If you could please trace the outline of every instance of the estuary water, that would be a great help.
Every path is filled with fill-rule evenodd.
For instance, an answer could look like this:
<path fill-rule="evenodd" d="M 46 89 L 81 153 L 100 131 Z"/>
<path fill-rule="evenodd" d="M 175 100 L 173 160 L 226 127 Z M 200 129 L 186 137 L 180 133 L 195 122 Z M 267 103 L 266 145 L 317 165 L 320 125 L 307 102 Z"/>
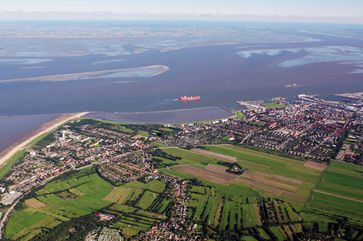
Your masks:
<path fill-rule="evenodd" d="M 53 120 L 59 116 L 58 114 L 45 114 L 43 115 L 36 115 L 14 116 L 0 116 L 0 155 L 6 149 L 30 135 L 31 135 L 42 125 L 48 122 Z"/>
<path fill-rule="evenodd" d="M 0 118 L 0 150 L 7 147 L 54 117 L 53 113 L 96 112 L 98 116 L 133 122 L 157 122 L 161 123 L 195 121 L 223 118 L 229 115 L 217 106 L 222 106 L 232 109 L 238 109 L 237 100 L 267 100 L 274 97 L 293 97 L 299 94 L 317 94 L 325 96 L 338 93 L 363 91 L 363 39 L 361 26 L 320 26 L 322 32 L 301 30 L 312 26 L 249 24 L 194 24 L 189 23 L 177 24 L 124 24 L 118 29 L 119 23 L 114 23 L 109 26 L 72 25 L 68 26 L 47 24 L 23 26 L 14 29 L 0 25 L 3 34 L 0 38 L 0 116 L 9 116 Z M 189 103 L 177 102 L 177 98 L 186 95 L 201 95 L 201 101 Z M 190 109 L 203 108 L 210 111 L 197 111 L 179 112 L 174 110 Z M 323 31 L 330 31 L 340 29 L 343 34 L 327 34 Z M 87 37 L 78 35 L 89 33 Z M 20 33 L 17 29 L 24 29 Z"/>

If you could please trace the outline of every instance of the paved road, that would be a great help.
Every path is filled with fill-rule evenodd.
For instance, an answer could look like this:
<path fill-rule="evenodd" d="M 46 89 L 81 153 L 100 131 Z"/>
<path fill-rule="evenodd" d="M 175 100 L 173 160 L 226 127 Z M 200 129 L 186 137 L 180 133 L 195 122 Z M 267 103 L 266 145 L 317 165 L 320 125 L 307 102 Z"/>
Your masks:
<path fill-rule="evenodd" d="M 10 207 L 7 211 L 2 217 L 0 221 L 0 240 L 2 240 L 3 232 L 5 230 L 3 230 L 8 219 L 8 218 L 12 212 L 15 207 L 22 198 L 27 194 L 29 194 L 27 193 L 25 194 L 24 194 L 17 199 Z"/>

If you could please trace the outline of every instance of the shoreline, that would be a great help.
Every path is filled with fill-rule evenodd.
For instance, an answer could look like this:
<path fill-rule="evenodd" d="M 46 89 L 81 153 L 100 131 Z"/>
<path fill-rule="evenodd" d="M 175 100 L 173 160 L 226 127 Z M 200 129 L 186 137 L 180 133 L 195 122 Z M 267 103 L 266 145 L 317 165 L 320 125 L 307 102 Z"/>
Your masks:
<path fill-rule="evenodd" d="M 80 112 L 82 113 L 62 114 L 58 117 L 46 123 L 45 123 L 38 128 L 33 131 L 31 131 L 31 133 L 26 135 L 18 141 L 13 144 L 4 150 L 0 152 L 0 168 L 15 154 L 19 151 L 25 148 L 30 143 L 35 139 L 42 135 L 51 131 L 55 129 L 61 125 L 71 120 L 80 118 L 88 113 L 89 112 Z"/>
<path fill-rule="evenodd" d="M 138 124 L 174 124 L 194 122 L 211 121 L 222 119 L 231 117 L 236 110 L 230 110 L 226 108 L 219 106 L 208 106 L 206 107 L 194 107 L 181 109 L 161 110 L 154 111 L 118 112 L 86 111 L 82 112 L 70 113 L 59 113 L 59 116 L 49 121 L 44 123 L 32 130 L 4 149 L 0 151 L 0 169 L 4 164 L 5 160 L 3 159 L 8 159 L 18 151 L 25 147 L 30 142 L 41 135 L 60 125 L 59 123 L 62 122 L 68 121 L 74 118 L 84 117 L 87 118 L 93 118 L 101 120 L 118 121 L 124 121 L 129 123 Z M 111 120 L 107 117 L 111 115 L 122 115 L 130 116 L 147 115 L 172 114 L 179 113 L 183 113 L 216 110 L 216 109 L 223 110 L 226 114 L 228 111 L 228 114 L 221 116 L 217 115 L 217 117 L 209 118 L 203 115 L 195 120 L 183 121 L 179 121 L 177 117 L 173 122 L 165 122 L 164 118 L 157 120 L 149 121 L 151 122 L 140 120 L 133 120 L 133 118 L 124 117 L 123 120 L 118 120 L 117 116 L 115 119 Z M 0 117 L 8 117 L 6 115 Z M 193 113 L 192 116 L 197 114 Z"/>

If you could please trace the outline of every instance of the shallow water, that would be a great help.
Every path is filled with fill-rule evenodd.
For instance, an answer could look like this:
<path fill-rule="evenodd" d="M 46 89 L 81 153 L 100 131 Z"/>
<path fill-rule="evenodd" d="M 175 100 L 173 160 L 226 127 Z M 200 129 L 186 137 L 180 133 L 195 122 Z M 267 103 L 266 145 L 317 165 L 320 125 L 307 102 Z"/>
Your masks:
<path fill-rule="evenodd" d="M 121 122 L 144 124 L 167 124 L 186 123 L 221 119 L 230 117 L 234 114 L 232 112 L 228 111 L 221 107 L 210 107 L 206 108 L 186 109 L 180 110 L 164 111 L 146 112 L 124 113 L 120 113 L 110 112 L 106 113 L 102 112 L 90 113 L 86 117 L 99 119 L 112 121 Z"/>
<path fill-rule="evenodd" d="M 37 115 L 15 116 L 0 116 L 0 153 L 7 148 L 15 143 L 19 140 L 32 133 L 42 125 L 54 119 L 60 115 L 56 114 L 49 114 L 47 115 Z"/>
<path fill-rule="evenodd" d="M 237 109 L 236 101 L 266 99 L 277 97 L 292 97 L 302 93 L 328 95 L 345 92 L 363 91 L 363 74 L 362 70 L 363 44 L 359 29 L 350 35 L 328 34 L 319 33 L 310 25 L 299 26 L 283 24 L 231 23 L 216 24 L 204 23 L 157 23 L 150 27 L 153 23 L 121 23 L 117 22 L 106 25 L 92 23 L 72 28 L 58 24 L 45 24 L 50 34 L 74 36 L 85 33 L 99 34 L 101 36 L 84 38 L 36 37 L 40 33 L 35 25 L 30 25 L 21 32 L 15 29 L 17 36 L 21 36 L 25 33 L 30 38 L 0 38 L 0 55 L 5 60 L 10 58 L 46 60 L 51 58 L 51 62 L 31 63 L 12 61 L 10 65 L 0 60 L 0 80 L 29 78 L 36 79 L 42 76 L 49 76 L 96 71 L 112 71 L 101 76 L 94 75 L 86 79 L 75 78 L 69 81 L 24 81 L 0 83 L 0 115 L 13 115 L 80 112 L 87 111 L 112 112 L 139 112 L 197 108 L 223 105 Z M 145 69 L 139 72 L 113 72 L 114 70 L 156 66 L 168 66 L 169 70 L 154 77 L 155 72 Z M 193 103 L 180 103 L 174 100 L 183 95 L 201 95 L 201 101 Z M 344 27 L 327 25 L 321 29 L 338 29 Z M 138 33 L 140 26 L 143 34 L 136 36 L 132 33 Z M 356 29 L 360 27 L 347 26 L 343 29 Z M 10 30 L 4 28 L 4 36 Z M 113 34 L 123 33 L 119 38 Z M 240 57 L 237 53 L 246 52 Z M 295 88 L 285 88 L 289 85 Z"/>

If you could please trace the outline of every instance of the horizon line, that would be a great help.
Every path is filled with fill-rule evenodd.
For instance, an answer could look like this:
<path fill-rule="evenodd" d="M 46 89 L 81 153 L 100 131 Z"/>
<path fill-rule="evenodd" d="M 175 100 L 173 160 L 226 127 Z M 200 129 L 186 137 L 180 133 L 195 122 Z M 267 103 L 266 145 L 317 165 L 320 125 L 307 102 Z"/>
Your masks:
<path fill-rule="evenodd" d="M 363 16 L 354 16 L 350 17 L 346 16 L 315 16 L 293 15 L 267 15 L 227 14 L 207 13 L 203 14 L 189 13 L 122 13 L 107 11 L 79 12 L 75 11 L 48 11 L 44 12 L 26 11 L 0 11 L 0 21 L 47 21 L 51 20 L 60 21 L 74 21 L 78 20 L 91 21 L 106 21 L 129 20 L 135 20 L 178 21 L 215 21 L 236 22 L 241 21 L 252 22 L 274 22 L 323 23 L 350 24 L 363 24 Z"/>

